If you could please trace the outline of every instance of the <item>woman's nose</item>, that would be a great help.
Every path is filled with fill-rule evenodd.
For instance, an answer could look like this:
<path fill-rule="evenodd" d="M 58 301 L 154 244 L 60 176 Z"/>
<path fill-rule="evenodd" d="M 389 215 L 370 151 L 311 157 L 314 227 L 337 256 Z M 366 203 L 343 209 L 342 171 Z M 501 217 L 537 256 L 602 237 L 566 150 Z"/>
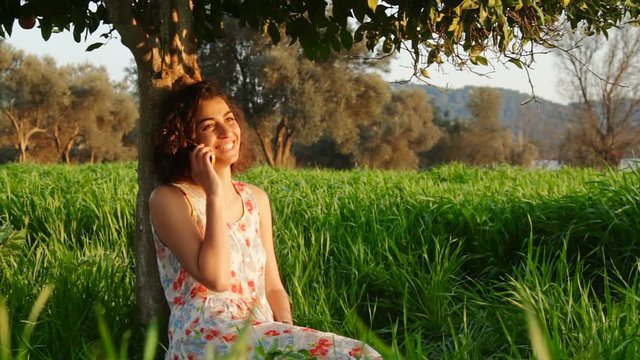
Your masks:
<path fill-rule="evenodd" d="M 218 137 L 226 137 L 230 134 L 231 130 L 229 126 L 226 124 L 220 124 L 217 128 L 217 133 Z"/>

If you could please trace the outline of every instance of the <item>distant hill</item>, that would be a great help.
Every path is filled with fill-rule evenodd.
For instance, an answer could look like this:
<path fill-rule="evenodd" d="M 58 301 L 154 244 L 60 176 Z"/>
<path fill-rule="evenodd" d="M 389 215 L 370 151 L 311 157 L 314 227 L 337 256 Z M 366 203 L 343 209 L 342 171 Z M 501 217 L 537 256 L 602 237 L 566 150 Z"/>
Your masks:
<path fill-rule="evenodd" d="M 557 147 L 569 124 L 566 115 L 571 106 L 557 103 L 538 97 L 537 102 L 532 100 L 525 105 L 521 105 L 532 97 L 528 94 L 508 89 L 496 88 L 502 94 L 502 103 L 501 120 L 504 125 L 512 130 L 514 136 L 524 136 L 536 144 L 544 157 L 551 156 L 555 157 L 557 153 Z M 468 101 L 469 93 L 474 87 L 469 86 L 457 89 L 450 89 L 443 92 L 436 88 L 425 85 L 411 84 L 407 85 L 395 85 L 395 87 L 417 87 L 426 92 L 431 100 L 431 104 L 439 109 L 440 113 L 451 119 L 457 119 L 461 120 L 468 119 L 470 115 L 466 107 Z"/>

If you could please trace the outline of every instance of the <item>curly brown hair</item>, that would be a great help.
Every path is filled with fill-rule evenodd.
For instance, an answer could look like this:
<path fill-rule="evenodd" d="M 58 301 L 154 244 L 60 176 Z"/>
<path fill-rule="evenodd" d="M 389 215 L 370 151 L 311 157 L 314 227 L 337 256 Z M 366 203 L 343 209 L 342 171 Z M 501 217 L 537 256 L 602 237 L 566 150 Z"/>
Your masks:
<path fill-rule="evenodd" d="M 252 164 L 254 159 L 253 150 L 246 138 L 244 130 L 248 127 L 243 112 L 224 92 L 215 82 L 204 80 L 173 90 L 170 95 L 165 115 L 156 134 L 153 161 L 158 180 L 162 183 L 169 183 L 187 180 L 191 180 L 191 173 L 189 155 L 194 147 L 196 128 L 195 114 L 201 101 L 217 98 L 223 99 L 234 114 L 241 129 L 241 147 L 238 161 L 231 166 L 234 173 L 245 170 Z"/>

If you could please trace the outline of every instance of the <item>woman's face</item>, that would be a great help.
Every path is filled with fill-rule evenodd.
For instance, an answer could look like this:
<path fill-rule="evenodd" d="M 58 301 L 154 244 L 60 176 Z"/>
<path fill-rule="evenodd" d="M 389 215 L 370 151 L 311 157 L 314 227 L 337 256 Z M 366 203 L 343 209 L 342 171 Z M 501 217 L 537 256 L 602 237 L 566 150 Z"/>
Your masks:
<path fill-rule="evenodd" d="M 235 116 L 226 102 L 219 97 L 207 100 L 202 100 L 195 115 L 196 127 L 195 142 L 204 144 L 212 149 L 216 157 L 215 164 L 223 166 L 228 166 L 238 161 L 241 138 L 241 131 Z"/>

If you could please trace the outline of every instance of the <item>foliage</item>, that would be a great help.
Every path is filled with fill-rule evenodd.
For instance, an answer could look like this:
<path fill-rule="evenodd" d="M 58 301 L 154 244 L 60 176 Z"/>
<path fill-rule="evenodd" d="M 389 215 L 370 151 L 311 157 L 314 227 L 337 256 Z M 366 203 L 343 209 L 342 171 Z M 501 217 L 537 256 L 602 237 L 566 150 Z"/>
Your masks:
<path fill-rule="evenodd" d="M 49 58 L 40 59 L 32 55 L 24 55 L 19 51 L 13 51 L 8 45 L 2 44 L 2 51 L 7 53 L 11 58 L 0 71 L 0 83 L 3 95 L 3 102 L 0 106 L 3 114 L 1 126 L 6 129 L 11 129 L 3 133 L 10 133 L 12 143 L 18 151 L 18 161 L 23 162 L 27 160 L 27 154 L 33 147 L 33 141 L 36 136 L 41 135 L 47 131 L 55 115 L 60 113 L 69 103 L 69 88 L 62 80 L 66 75 L 63 70 L 56 67 L 53 59 Z"/>
<path fill-rule="evenodd" d="M 445 136 L 431 153 L 426 155 L 432 162 L 443 161 L 447 162 L 457 161 L 475 165 L 486 165 L 506 163 L 529 166 L 535 157 L 535 147 L 520 137 L 514 144 L 512 133 L 502 125 L 500 120 L 501 98 L 498 90 L 490 88 L 474 88 L 469 94 L 467 106 L 471 115 L 470 119 L 456 122 L 449 125 Z"/>
<path fill-rule="evenodd" d="M 554 358 L 637 358 L 640 354 L 638 280 L 640 177 L 638 173 L 599 173 L 592 170 L 526 171 L 505 167 L 490 170 L 451 165 L 423 172 L 280 170 L 261 167 L 241 175 L 270 193 L 275 215 L 276 249 L 284 281 L 291 295 L 296 323 L 359 338 L 358 317 L 386 342 L 409 359 L 434 358 L 475 359 L 502 358 L 526 359 L 533 356 L 527 329 L 525 308 L 538 319 L 546 346 Z M 135 323 L 132 247 L 136 182 L 134 164 L 67 167 L 55 166 L 11 165 L 0 168 L 0 180 L 5 190 L 0 196 L 0 213 L 6 214 L 1 221 L 15 228 L 10 252 L 4 252 L 4 241 L 0 241 L 0 296 L 9 310 L 10 325 L 26 319 L 44 282 L 56 285 L 32 335 L 29 350 L 30 358 L 104 358 L 104 341 L 97 324 L 100 313 L 115 343 L 128 345 L 132 357 L 141 357 L 144 341 Z M 18 339 L 22 327 L 11 327 L 12 339 Z M 93 311 L 96 303 L 103 304 L 104 312 Z M 130 339 L 123 336 L 133 328 Z"/>
<path fill-rule="evenodd" d="M 439 139 L 441 135 L 440 130 L 432 122 L 433 113 L 429 99 L 424 92 L 416 88 L 403 88 L 393 92 L 390 101 L 386 103 L 381 115 L 372 119 L 361 131 L 360 140 L 354 156 L 356 163 L 360 166 L 388 169 L 417 169 L 419 164 L 418 153 L 431 149 Z"/>
<path fill-rule="evenodd" d="M 407 44 L 415 56 L 416 70 L 421 72 L 418 56 L 426 60 L 426 65 L 449 59 L 461 67 L 468 62 L 486 64 L 485 49 L 496 49 L 517 65 L 522 65 L 518 58 L 526 55 L 528 43 L 546 43 L 548 34 L 560 16 L 566 16 L 572 27 L 582 27 L 591 32 L 603 32 L 628 18 L 637 20 L 639 7 L 634 1 L 609 0 L 596 2 L 543 0 L 535 1 L 505 0 L 440 0 L 421 3 L 404 0 L 390 0 L 386 2 L 355 0 L 334 2 L 329 12 L 325 0 L 294 1 L 286 0 L 260 1 L 218 0 L 170 1 L 148 0 L 135 1 L 119 0 L 65 1 L 43 0 L 11 1 L 0 2 L 0 37 L 8 36 L 16 19 L 24 28 L 31 28 L 38 24 L 43 38 L 48 39 L 53 31 L 70 30 L 78 43 L 85 33 L 94 33 L 101 23 L 111 24 L 118 33 L 123 44 L 131 50 L 138 68 L 140 105 L 138 172 L 140 176 L 137 203 L 138 233 L 136 245 L 138 262 L 136 269 L 140 318 L 143 324 L 159 313 L 162 305 L 156 300 L 161 297 L 162 291 L 157 281 L 157 270 L 151 260 L 153 250 L 147 202 L 155 181 L 151 163 L 153 143 L 151 135 L 162 116 L 161 109 L 168 91 L 177 85 L 201 80 L 197 54 L 197 42 L 212 41 L 224 35 L 224 14 L 240 20 L 240 24 L 269 35 L 275 44 L 282 38 L 281 27 L 294 41 L 298 40 L 309 58 L 327 58 L 331 52 L 349 48 L 363 40 L 371 51 L 381 40 L 383 51 L 390 52 Z M 88 50 L 97 48 L 101 42 L 87 46 Z M 102 35 L 109 39 L 111 31 Z"/>
<path fill-rule="evenodd" d="M 405 42 L 418 59 L 420 53 L 425 51 L 426 66 L 449 59 L 462 67 L 467 62 L 486 64 L 485 50 L 491 47 L 520 65 L 517 59 L 527 53 L 526 42 L 547 44 L 555 22 L 564 15 L 573 29 L 580 27 L 591 33 L 601 33 L 628 18 L 637 19 L 639 7 L 635 2 L 614 0 L 593 2 L 585 1 L 496 1 L 492 0 L 470 1 L 447 0 L 426 2 L 419 4 L 405 0 L 375 1 L 336 1 L 329 9 L 326 0 L 295 2 L 280 0 L 271 2 L 226 0 L 218 2 L 194 1 L 192 11 L 194 36 L 205 41 L 211 42 L 225 35 L 224 14 L 240 19 L 241 24 L 269 35 L 275 44 L 282 39 L 281 29 L 295 41 L 299 41 L 309 58 L 328 57 L 331 51 L 351 48 L 353 44 L 364 40 L 371 51 L 382 41 L 385 53 L 400 49 Z M 6 2 L 0 10 L 0 36 L 10 35 L 13 23 L 17 19 L 37 19 L 44 39 L 48 39 L 55 29 L 71 29 L 75 40 L 80 42 L 83 33 L 96 31 L 100 23 L 115 23 L 119 21 L 111 10 L 127 7 L 133 22 L 148 34 L 157 33 L 161 27 L 162 8 L 153 1 L 139 1 L 131 3 L 110 1 L 52 3 L 41 0 L 24 2 Z M 171 40 L 160 36 L 165 45 Z M 353 22 L 358 24 L 354 31 L 350 28 Z M 88 48 L 99 47 L 100 42 Z"/>
<path fill-rule="evenodd" d="M 439 130 L 431 123 L 431 110 L 424 92 L 409 90 L 392 91 L 380 76 L 371 73 L 373 66 L 384 67 L 386 62 L 362 62 L 366 49 L 354 47 L 346 55 L 334 56 L 325 61 L 311 61 L 303 57 L 298 46 L 274 46 L 258 34 L 239 29 L 233 29 L 233 35 L 215 43 L 203 46 L 200 52 L 203 75 L 219 80 L 243 108 L 250 126 L 256 134 L 268 162 L 272 166 L 289 167 L 294 165 L 293 149 L 307 146 L 302 160 L 309 163 L 335 167 L 336 163 L 316 161 L 328 149 L 312 146 L 320 142 L 334 145 L 328 156 L 349 157 L 348 163 L 372 167 L 397 168 L 417 168 L 417 152 L 429 149 L 439 136 Z"/>
<path fill-rule="evenodd" d="M 531 95 L 512 90 L 500 88 L 492 88 L 498 91 L 502 101 L 500 112 L 500 124 L 509 129 L 514 137 L 523 138 L 525 143 L 530 142 L 536 147 L 540 159 L 557 159 L 560 153 L 559 146 L 568 127 L 566 119 L 572 105 L 564 105 L 542 97 L 545 95 L 537 97 L 536 101 L 530 101 Z M 443 91 L 433 87 L 424 85 L 416 85 L 428 94 L 432 105 L 436 110 L 434 114 L 434 122 L 446 131 L 451 130 L 458 121 L 471 118 L 471 114 L 467 106 L 469 94 L 478 87 L 471 86 Z"/>
<path fill-rule="evenodd" d="M 0 86 L 4 99 L 0 106 L 3 116 L 0 120 L 0 125 L 5 142 L 15 147 L 18 151 L 18 162 L 27 161 L 27 155 L 35 160 L 41 161 L 70 163 L 72 156 L 82 161 L 131 159 L 134 151 L 123 146 L 122 138 L 133 126 L 138 114 L 132 98 L 109 81 L 105 70 L 88 65 L 58 67 L 50 58 L 40 58 L 17 51 L 5 44 L 0 46 L 7 61 L 0 61 Z M 78 153 L 83 147 L 87 153 L 83 160 Z"/>
<path fill-rule="evenodd" d="M 567 33 L 559 45 L 569 50 L 563 52 L 559 52 L 565 74 L 562 78 L 560 85 L 575 103 L 573 110 L 570 114 L 570 128 L 563 142 L 562 161 L 574 165 L 605 167 L 617 167 L 623 157 L 632 149 L 640 144 L 640 28 L 628 26 L 618 30 L 611 31 L 608 36 L 586 38 L 578 33 Z"/>

